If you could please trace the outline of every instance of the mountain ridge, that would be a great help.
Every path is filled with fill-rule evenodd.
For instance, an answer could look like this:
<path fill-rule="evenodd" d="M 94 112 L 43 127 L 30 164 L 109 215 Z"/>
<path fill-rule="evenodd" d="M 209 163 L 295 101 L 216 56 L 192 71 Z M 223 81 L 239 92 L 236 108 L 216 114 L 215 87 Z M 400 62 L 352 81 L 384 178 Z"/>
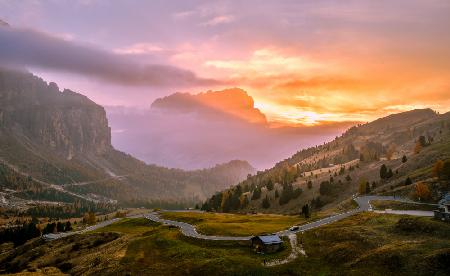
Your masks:
<path fill-rule="evenodd" d="M 48 83 L 28 72 L 1 69 L 0 74 L 0 156 L 3 161 L 3 166 L 12 166 L 24 174 L 37 181 L 43 181 L 51 184 L 30 192 L 38 200 L 40 196 L 38 189 L 49 190 L 59 193 L 76 193 L 95 200 L 100 196 L 124 202 L 144 202 L 150 200 L 165 200 L 196 201 L 230 185 L 238 179 L 242 179 L 255 170 L 247 161 L 231 161 L 204 170 L 188 171 L 166 168 L 154 165 L 149 165 L 131 156 L 114 149 L 111 144 L 111 132 L 104 108 L 82 95 L 67 89 L 60 91 L 56 83 Z M 81 186 L 77 183 L 92 183 Z M 19 191 L 10 195 L 18 195 Z"/>
<path fill-rule="evenodd" d="M 204 202 L 202 209 L 223 212 L 260 212 L 297 214 L 305 204 L 315 209 L 333 208 L 351 200 L 351 196 L 357 193 L 400 194 L 417 200 L 413 183 L 424 183 L 431 192 L 428 199 L 437 201 L 448 188 L 448 183 L 442 180 L 433 178 L 433 165 L 439 160 L 450 160 L 450 112 L 439 114 L 428 108 L 408 111 L 383 117 L 368 123 L 352 127 L 328 143 L 304 149 L 277 163 L 271 168 L 257 173 L 232 187 L 216 194 Z M 381 178 L 380 168 L 384 166 L 389 173 L 387 178 Z"/>

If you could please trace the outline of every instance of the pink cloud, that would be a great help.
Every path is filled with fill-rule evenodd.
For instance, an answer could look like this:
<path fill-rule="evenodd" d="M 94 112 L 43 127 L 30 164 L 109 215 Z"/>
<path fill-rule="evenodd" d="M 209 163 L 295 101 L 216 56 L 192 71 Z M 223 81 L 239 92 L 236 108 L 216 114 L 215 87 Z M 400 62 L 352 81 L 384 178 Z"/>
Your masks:
<path fill-rule="evenodd" d="M 202 24 L 202 25 L 207 26 L 215 26 L 221 24 L 225 24 L 233 22 L 235 20 L 234 16 L 230 15 L 220 15 L 215 17 L 214 17 L 207 21 Z"/>

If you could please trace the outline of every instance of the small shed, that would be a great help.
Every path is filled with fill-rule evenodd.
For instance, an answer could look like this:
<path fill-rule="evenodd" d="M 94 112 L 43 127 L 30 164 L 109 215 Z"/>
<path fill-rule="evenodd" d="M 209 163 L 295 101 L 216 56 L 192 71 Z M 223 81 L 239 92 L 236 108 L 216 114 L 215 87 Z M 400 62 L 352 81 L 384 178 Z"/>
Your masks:
<path fill-rule="evenodd" d="M 448 193 L 439 201 L 438 205 L 439 204 L 438 210 L 435 210 L 434 212 L 434 216 L 437 220 L 438 219 L 445 221 L 450 221 L 450 193 Z"/>
<path fill-rule="evenodd" d="M 252 247 L 254 248 L 256 252 L 261 253 L 271 253 L 279 251 L 282 247 L 283 242 L 278 235 L 274 234 L 268 234 L 270 235 L 265 235 L 255 236 L 251 238 Z"/>

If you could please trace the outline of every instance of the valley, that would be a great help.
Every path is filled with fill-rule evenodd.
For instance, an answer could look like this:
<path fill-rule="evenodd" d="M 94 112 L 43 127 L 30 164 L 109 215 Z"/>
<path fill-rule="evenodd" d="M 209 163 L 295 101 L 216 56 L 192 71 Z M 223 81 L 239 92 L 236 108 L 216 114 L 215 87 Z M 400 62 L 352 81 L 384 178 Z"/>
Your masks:
<path fill-rule="evenodd" d="M 123 276 L 205 276 L 439 276 L 450 275 L 450 38 L 450 1 L 392 0 L 388 1 L 226 0 L 119 1 L 103 0 L 36 0 L 28 1 L 0 0 L 0 275 L 23 276 Z"/>

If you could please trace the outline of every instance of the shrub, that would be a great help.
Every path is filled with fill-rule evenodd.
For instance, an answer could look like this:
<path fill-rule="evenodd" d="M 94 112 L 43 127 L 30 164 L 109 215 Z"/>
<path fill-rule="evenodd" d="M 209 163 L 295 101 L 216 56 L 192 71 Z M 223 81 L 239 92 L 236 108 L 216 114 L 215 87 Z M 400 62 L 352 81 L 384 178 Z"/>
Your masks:
<path fill-rule="evenodd" d="M 66 272 L 72 269 L 73 268 L 73 264 L 69 262 L 64 262 L 60 264 L 59 263 L 58 267 L 62 272 Z"/>
<path fill-rule="evenodd" d="M 76 243 L 72 245 L 71 251 L 77 251 L 81 248 L 81 244 L 80 243 Z"/>
<path fill-rule="evenodd" d="M 271 179 L 269 179 L 268 184 L 267 182 L 266 186 L 269 191 L 273 190 L 274 186 L 274 185 Z"/>
<path fill-rule="evenodd" d="M 406 163 L 407 162 L 407 158 L 404 154 L 402 158 L 402 163 Z"/>
<path fill-rule="evenodd" d="M 266 194 L 266 196 L 263 200 L 262 202 L 262 206 L 265 210 L 266 209 L 270 207 L 270 202 L 267 196 Z"/>
<path fill-rule="evenodd" d="M 260 198 L 261 196 L 261 188 L 258 187 L 257 186 L 253 192 L 251 199 L 252 200 L 256 200 Z"/>
<path fill-rule="evenodd" d="M 345 178 L 347 182 L 350 182 L 352 179 L 350 175 L 347 175 Z"/>
<path fill-rule="evenodd" d="M 407 185 L 411 185 L 412 183 L 412 179 L 411 181 L 410 177 L 407 177 L 405 181 L 405 187 Z"/>
<path fill-rule="evenodd" d="M 380 168 L 380 178 L 382 179 L 386 179 L 387 177 L 388 172 L 387 168 L 385 164 L 381 164 L 383 165 Z"/>

